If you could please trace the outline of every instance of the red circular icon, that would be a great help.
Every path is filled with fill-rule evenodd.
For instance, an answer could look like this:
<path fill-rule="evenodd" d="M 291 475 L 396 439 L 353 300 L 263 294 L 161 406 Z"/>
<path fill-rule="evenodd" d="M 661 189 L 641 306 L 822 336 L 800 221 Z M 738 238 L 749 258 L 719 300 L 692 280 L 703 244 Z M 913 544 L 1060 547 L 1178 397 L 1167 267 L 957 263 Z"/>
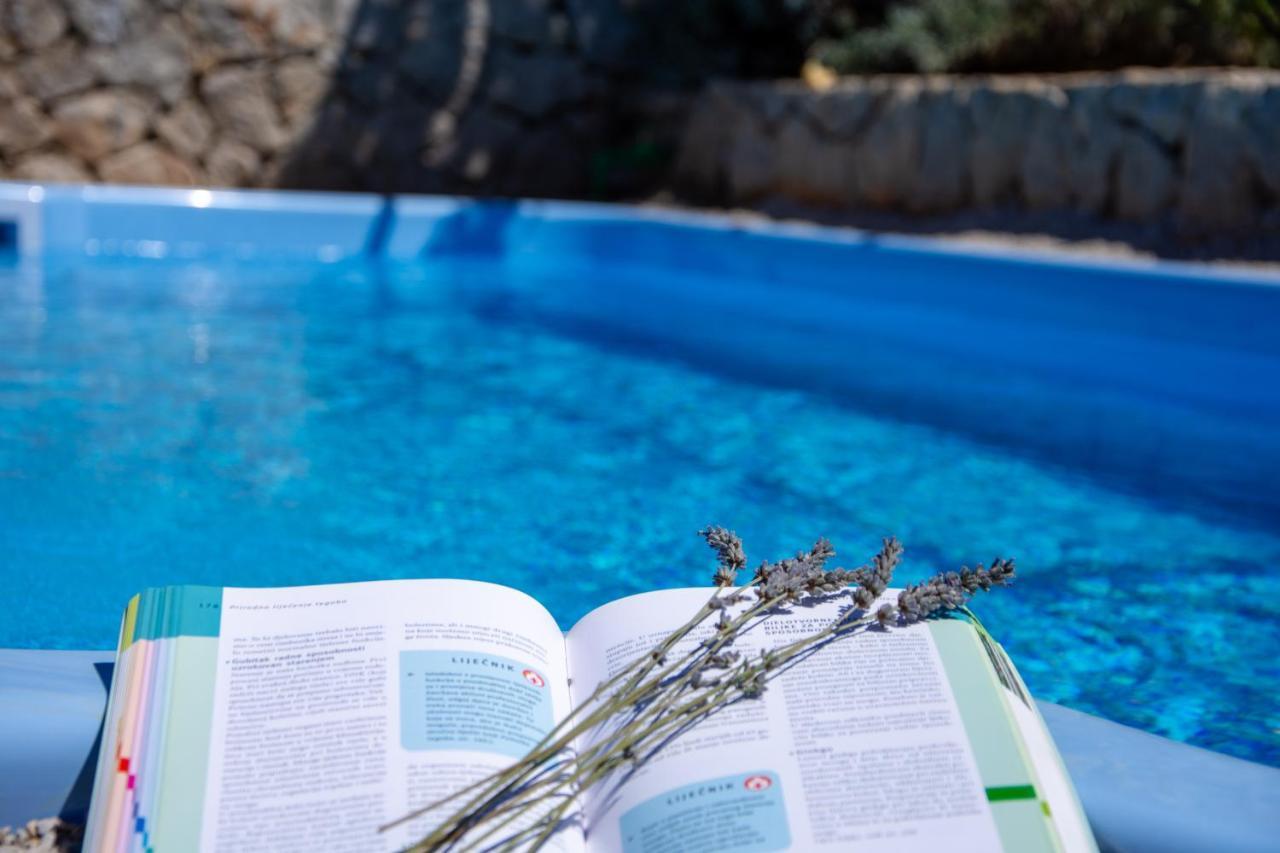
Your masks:
<path fill-rule="evenodd" d="M 747 778 L 744 782 L 744 789 L 751 791 L 762 791 L 768 789 L 773 784 L 772 780 L 769 776 L 761 775 L 755 775 Z"/>
<path fill-rule="evenodd" d="M 522 673 L 523 678 L 538 689 L 544 687 L 545 683 L 544 679 L 536 672 L 530 669 L 525 669 Z"/>

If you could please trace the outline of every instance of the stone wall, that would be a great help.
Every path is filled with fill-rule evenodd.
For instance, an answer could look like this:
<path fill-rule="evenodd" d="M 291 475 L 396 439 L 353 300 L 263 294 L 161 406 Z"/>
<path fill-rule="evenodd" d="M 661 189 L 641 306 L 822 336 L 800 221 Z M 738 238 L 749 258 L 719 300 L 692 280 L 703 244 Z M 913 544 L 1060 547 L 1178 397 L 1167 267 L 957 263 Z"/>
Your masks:
<path fill-rule="evenodd" d="M 737 36 L 683 24 L 686 0 L 0 0 L 0 178 L 147 184 L 245 186 L 611 198 L 654 192 L 669 183 L 693 199 L 734 206 L 774 196 L 838 208 L 933 213 L 989 208 L 1069 209 L 1136 222 L 1175 221 L 1185 233 L 1280 229 L 1280 72 L 1194 71 L 990 79 L 889 77 L 845 80 L 821 93 L 797 83 L 718 83 L 700 87 L 707 75 L 760 71 Z"/>
<path fill-rule="evenodd" d="M 295 2 L 189 3 L 160 0 L 5 0 L 0 7 L 0 167 L 5 177 L 43 181 L 100 181 L 128 183 L 247 185 L 268 182 L 286 149 L 304 133 L 309 115 L 324 94 L 341 43 L 334 34 L 352 10 L 352 2 Z"/>
<path fill-rule="evenodd" d="M 101 181 L 123 183 L 565 195 L 606 194 L 653 182 L 661 145 L 674 149 L 684 99 L 666 94 L 690 86 L 688 74 L 658 86 L 646 68 L 645 11 L 664 0 L 0 0 L 0 178 L 46 181 Z"/>
<path fill-rule="evenodd" d="M 742 205 L 774 197 L 846 209 L 875 209 L 931 214 L 1001 206 L 1034 210 L 1069 209 L 1103 217 L 1147 223 L 1169 222 L 1186 235 L 1280 229 L 1280 72 L 1205 70 L 1139 72 L 1006 78 L 876 77 L 842 80 L 823 92 L 795 83 L 720 83 L 708 87 L 691 110 L 676 169 L 675 182 L 687 195 L 717 204 Z"/>

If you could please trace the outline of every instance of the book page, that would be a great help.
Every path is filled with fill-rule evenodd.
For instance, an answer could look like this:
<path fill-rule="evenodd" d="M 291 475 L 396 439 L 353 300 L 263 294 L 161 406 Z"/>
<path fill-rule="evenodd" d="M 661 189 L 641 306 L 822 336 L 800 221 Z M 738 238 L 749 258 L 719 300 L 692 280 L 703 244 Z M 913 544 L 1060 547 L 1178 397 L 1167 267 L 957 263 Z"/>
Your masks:
<path fill-rule="evenodd" d="M 588 848 L 638 853 L 727 850 L 744 851 L 850 849 L 873 851 L 988 851 L 1001 849 L 1001 842 L 966 733 L 929 628 L 923 624 L 886 631 L 871 630 L 832 643 L 773 680 L 761 699 L 745 700 L 710 717 L 666 745 L 622 783 L 596 787 L 587 796 Z M 574 703 L 583 703 L 594 688 L 693 614 L 711 591 L 685 589 L 645 594 L 613 602 L 587 615 L 568 635 L 568 650 Z M 832 603 L 776 616 L 738 641 L 734 648 L 748 656 L 816 631 L 836 616 L 839 604 Z M 688 642 L 694 644 L 710 634 L 711 623 Z"/>
<path fill-rule="evenodd" d="M 200 850 L 208 851 L 398 850 L 418 839 L 445 813 L 441 811 L 381 835 L 376 828 L 455 791 L 519 758 L 566 714 L 569 707 L 563 638 L 552 616 L 534 600 L 514 590 L 490 584 L 448 580 L 410 580 L 274 589 L 223 590 L 210 755 Z M 562 833 L 549 849 L 579 850 L 583 839 Z"/>

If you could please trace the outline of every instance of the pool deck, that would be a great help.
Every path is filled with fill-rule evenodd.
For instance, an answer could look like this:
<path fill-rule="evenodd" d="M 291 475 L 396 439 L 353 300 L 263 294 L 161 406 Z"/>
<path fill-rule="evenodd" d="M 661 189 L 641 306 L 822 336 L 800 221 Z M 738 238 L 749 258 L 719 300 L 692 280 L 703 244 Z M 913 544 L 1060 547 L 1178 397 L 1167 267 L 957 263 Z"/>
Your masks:
<path fill-rule="evenodd" d="M 1124 853 L 1182 853 L 1274 850 L 1275 839 L 1280 836 L 1280 770 L 1171 741 L 1050 703 L 1038 703 L 1065 762 L 1102 850 Z M 0 651 L 0 825 L 25 823 L 28 819 L 57 815 L 74 822 L 82 821 L 87 810 L 99 733 L 115 654 L 107 651 L 9 650 Z"/>

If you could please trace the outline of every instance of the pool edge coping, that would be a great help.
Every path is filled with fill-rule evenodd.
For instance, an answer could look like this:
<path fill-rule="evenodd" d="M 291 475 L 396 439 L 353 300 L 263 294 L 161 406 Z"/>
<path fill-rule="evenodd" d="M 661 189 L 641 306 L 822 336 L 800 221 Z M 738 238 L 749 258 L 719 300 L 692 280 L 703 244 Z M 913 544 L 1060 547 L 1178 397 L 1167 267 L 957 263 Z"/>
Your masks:
<path fill-rule="evenodd" d="M 1280 286 L 1280 270 L 1158 258 L 1097 256 L 1074 250 L 999 245 L 928 236 L 875 232 L 856 228 L 790 220 L 782 221 L 718 210 L 697 210 L 642 204 L 542 199 L 505 199 L 439 195 L 347 193 L 288 190 L 231 189 L 23 183 L 0 181 L 0 222 L 17 223 L 17 255 L 25 261 L 55 254 L 88 257 L 100 256 L 204 258 L 211 255 L 241 257 L 306 257 L 323 262 L 375 257 L 409 260 L 420 255 L 423 240 L 447 217 L 469 209 L 508 208 L 514 221 L 549 226 L 613 223 L 690 228 L 703 233 L 876 249 L 900 254 L 1000 262 L 1018 265 L 1160 276 L 1189 281 Z M 103 241 L 122 240 L 91 217 L 115 209 L 139 213 L 208 211 L 241 218 L 265 215 L 291 217 L 291 227 L 308 229 L 287 244 L 247 241 L 207 241 L 184 253 L 180 251 L 182 223 L 168 220 L 150 226 L 169 229 L 168 240 L 139 239 L 134 246 L 113 245 L 104 252 Z M 154 243 L 168 243 L 164 251 Z"/>

